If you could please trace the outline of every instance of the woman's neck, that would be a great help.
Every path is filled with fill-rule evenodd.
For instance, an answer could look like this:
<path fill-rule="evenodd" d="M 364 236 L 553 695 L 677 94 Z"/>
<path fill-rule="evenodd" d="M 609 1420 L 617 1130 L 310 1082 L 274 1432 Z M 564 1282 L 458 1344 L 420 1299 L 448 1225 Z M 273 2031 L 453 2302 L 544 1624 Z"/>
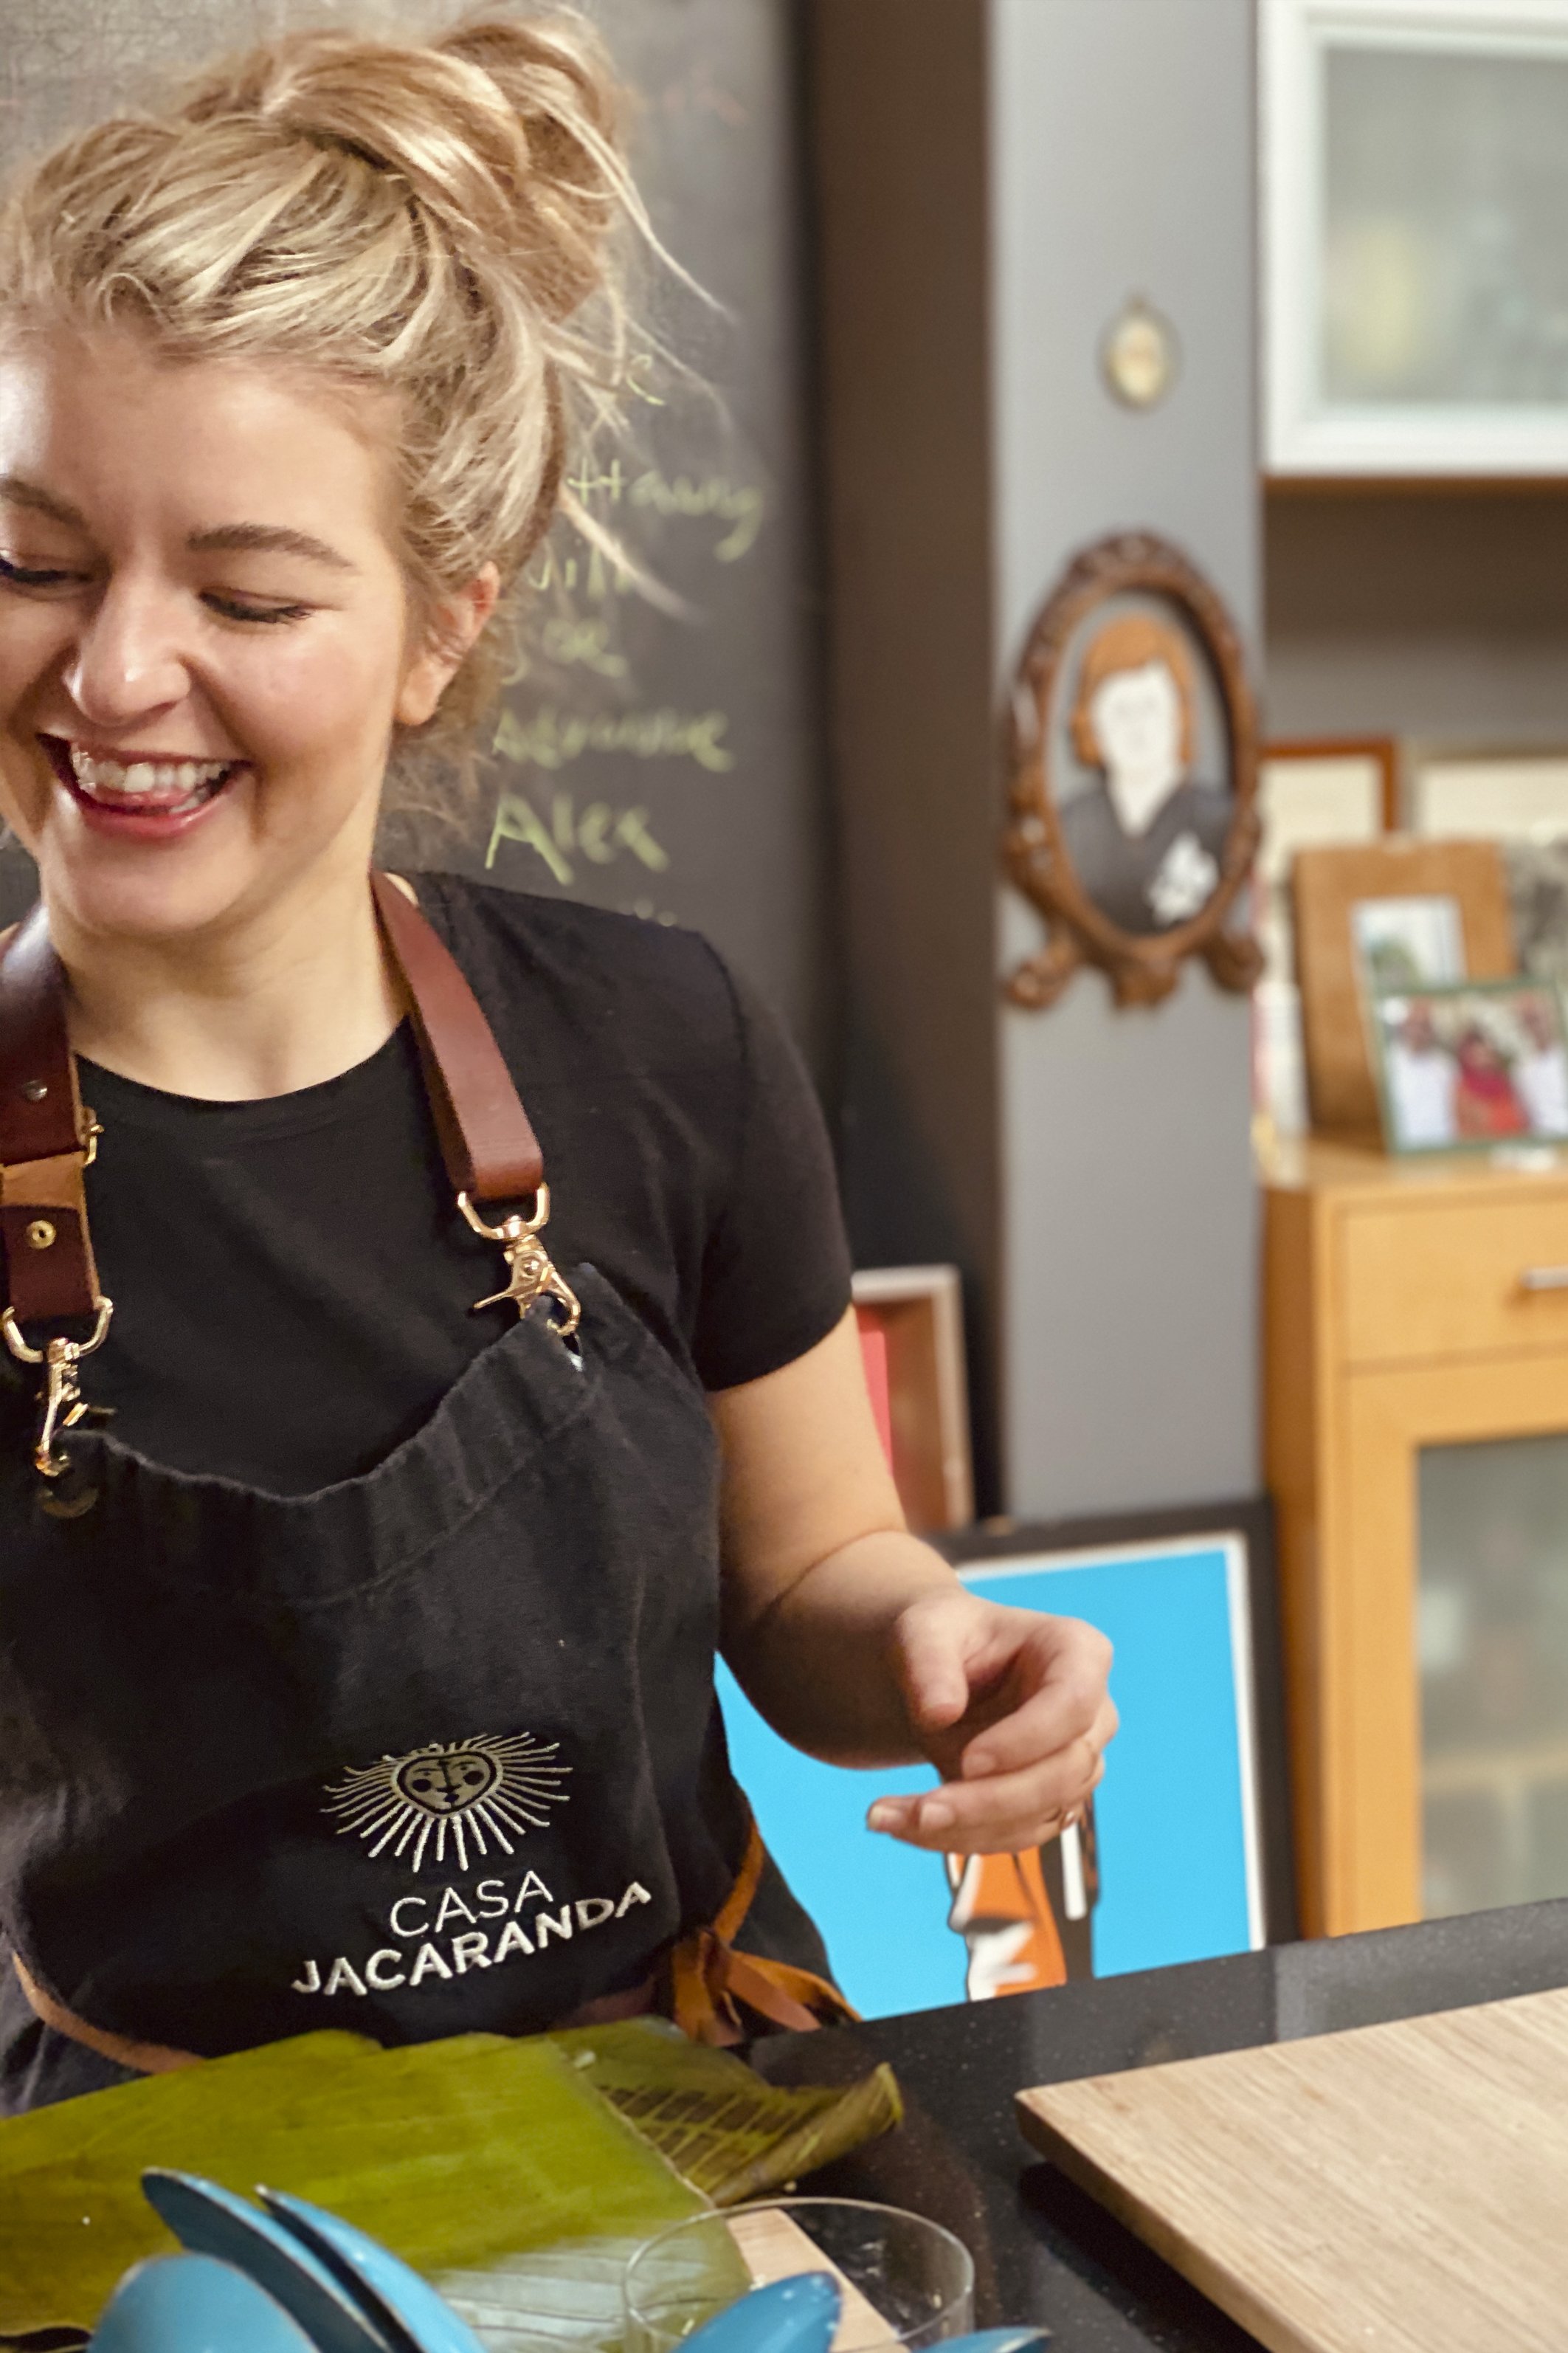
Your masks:
<path fill-rule="evenodd" d="M 230 931 L 169 942 L 110 940 L 78 934 L 51 909 L 51 931 L 70 982 L 69 1029 L 76 1051 L 118 1073 L 166 1092 L 216 1101 L 252 1100 L 289 1093 L 334 1077 L 373 1056 L 396 1027 L 402 1006 L 383 951 L 366 875 L 322 881 Z"/>

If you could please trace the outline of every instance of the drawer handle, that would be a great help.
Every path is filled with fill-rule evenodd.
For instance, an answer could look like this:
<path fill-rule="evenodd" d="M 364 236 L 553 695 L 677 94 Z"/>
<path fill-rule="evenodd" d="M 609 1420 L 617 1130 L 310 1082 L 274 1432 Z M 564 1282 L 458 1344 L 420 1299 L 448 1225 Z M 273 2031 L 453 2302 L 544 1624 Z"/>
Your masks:
<path fill-rule="evenodd" d="M 1518 1278 L 1521 1291 L 1532 1293 L 1568 1291 L 1568 1265 L 1549 1265 L 1525 1268 Z"/>

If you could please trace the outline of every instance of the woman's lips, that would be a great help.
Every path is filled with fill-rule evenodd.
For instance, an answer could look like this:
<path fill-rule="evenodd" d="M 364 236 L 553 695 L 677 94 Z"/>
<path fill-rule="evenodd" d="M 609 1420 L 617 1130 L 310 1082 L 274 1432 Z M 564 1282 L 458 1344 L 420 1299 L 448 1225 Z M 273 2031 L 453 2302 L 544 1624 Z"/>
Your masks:
<path fill-rule="evenodd" d="M 128 759 L 105 752 L 93 753 L 59 736 L 44 736 L 43 741 L 55 773 L 90 828 L 123 838 L 154 840 L 183 834 L 213 807 L 247 763 L 237 761 L 202 761 L 152 755 Z"/>

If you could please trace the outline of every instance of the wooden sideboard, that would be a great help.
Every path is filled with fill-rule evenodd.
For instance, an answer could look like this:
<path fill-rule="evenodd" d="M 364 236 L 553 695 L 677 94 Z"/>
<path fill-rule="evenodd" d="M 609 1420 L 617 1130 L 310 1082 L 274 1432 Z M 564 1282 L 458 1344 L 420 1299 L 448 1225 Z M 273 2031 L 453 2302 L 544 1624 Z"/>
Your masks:
<path fill-rule="evenodd" d="M 1302 1931 L 1341 1934 L 1413 1921 L 1422 1917 L 1422 1749 L 1416 1641 L 1416 1454 L 1422 1447 L 1568 1431 L 1568 1157 L 1544 1155 L 1544 1166 L 1500 1167 L 1479 1156 L 1397 1161 L 1376 1150 L 1315 1140 L 1275 1146 L 1265 1155 L 1265 1416 L 1267 1481 L 1277 1504 Z"/>

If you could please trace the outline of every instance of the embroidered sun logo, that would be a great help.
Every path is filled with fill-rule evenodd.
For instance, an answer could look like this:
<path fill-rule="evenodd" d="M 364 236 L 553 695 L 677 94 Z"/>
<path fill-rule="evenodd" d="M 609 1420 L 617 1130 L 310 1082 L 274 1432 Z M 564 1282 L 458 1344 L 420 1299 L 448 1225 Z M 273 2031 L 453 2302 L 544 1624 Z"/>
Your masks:
<path fill-rule="evenodd" d="M 521 1735 L 505 1738 L 481 1735 L 458 1743 L 435 1743 L 400 1757 L 385 1756 L 369 1768 L 351 1769 L 342 1784 L 328 1787 L 326 1813 L 340 1817 L 339 1835 L 357 1834 L 377 1857 L 388 1850 L 417 1874 L 428 1852 L 438 1865 L 452 1852 L 460 1872 L 468 1869 L 470 1849 L 477 1859 L 490 1853 L 490 1841 L 508 1856 L 529 1829 L 548 1826 L 548 1808 L 568 1802 L 569 1794 L 560 1787 L 572 1767 L 553 1762 L 559 1746 Z"/>

